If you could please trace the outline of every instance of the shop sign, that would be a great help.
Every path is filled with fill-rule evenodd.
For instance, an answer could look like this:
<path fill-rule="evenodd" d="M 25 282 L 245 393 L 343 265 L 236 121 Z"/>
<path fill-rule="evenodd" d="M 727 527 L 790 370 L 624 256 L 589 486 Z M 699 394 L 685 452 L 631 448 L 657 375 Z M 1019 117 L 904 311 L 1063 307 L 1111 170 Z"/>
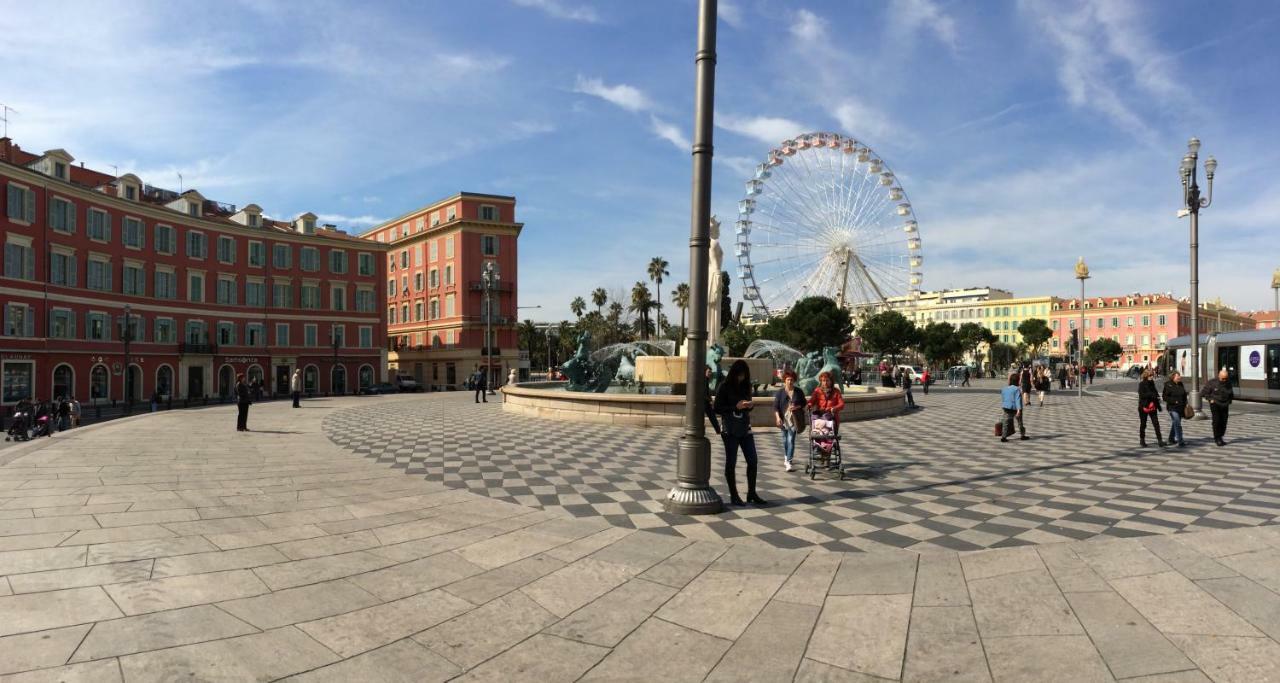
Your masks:
<path fill-rule="evenodd" d="M 235 357 L 225 356 L 223 360 L 226 363 L 241 363 L 254 364 L 258 363 L 257 357 L 251 357 L 243 356 Z"/>
<path fill-rule="evenodd" d="M 19 353 L 6 353 L 0 355 L 3 359 L 16 361 L 21 360 L 33 360 L 33 356 L 31 354 Z"/>

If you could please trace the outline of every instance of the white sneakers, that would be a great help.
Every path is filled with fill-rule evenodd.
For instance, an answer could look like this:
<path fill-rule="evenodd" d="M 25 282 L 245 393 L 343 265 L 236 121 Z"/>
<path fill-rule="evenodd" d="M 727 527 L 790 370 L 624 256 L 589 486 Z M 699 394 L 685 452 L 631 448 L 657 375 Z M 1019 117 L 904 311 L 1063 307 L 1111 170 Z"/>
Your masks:
<path fill-rule="evenodd" d="M 787 461 L 785 464 L 785 471 L 789 472 L 793 471 L 793 467 L 791 462 Z"/>

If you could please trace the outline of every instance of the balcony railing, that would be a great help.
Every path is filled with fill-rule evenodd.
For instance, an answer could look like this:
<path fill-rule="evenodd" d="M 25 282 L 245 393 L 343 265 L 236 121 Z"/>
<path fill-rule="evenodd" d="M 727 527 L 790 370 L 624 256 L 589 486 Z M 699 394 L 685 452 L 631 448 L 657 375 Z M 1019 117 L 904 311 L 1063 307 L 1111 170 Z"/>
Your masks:
<path fill-rule="evenodd" d="M 501 356 L 501 351 L 499 347 L 481 347 L 481 356 Z"/>
<path fill-rule="evenodd" d="M 212 343 L 204 343 L 182 342 L 179 345 L 179 355 L 215 355 L 217 352 L 217 345 Z"/>
<path fill-rule="evenodd" d="M 507 293 L 514 291 L 514 284 L 510 282 L 504 282 L 500 281 L 494 284 L 492 288 L 494 292 Z M 470 281 L 469 286 L 470 291 L 481 292 L 484 290 L 483 283 L 480 281 Z"/>

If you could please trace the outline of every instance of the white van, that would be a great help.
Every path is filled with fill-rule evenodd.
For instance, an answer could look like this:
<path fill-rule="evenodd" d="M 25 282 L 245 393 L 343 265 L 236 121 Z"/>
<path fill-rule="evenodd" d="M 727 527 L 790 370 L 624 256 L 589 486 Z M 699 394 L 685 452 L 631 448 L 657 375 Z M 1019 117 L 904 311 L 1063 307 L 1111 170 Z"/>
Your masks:
<path fill-rule="evenodd" d="M 919 383 L 924 371 L 920 367 L 902 364 L 895 366 L 895 376 L 900 369 L 904 375 L 905 374 L 911 378 L 913 383 Z"/>
<path fill-rule="evenodd" d="M 392 384 L 401 392 L 421 392 L 423 388 L 412 375 L 401 374 L 393 375 Z"/>

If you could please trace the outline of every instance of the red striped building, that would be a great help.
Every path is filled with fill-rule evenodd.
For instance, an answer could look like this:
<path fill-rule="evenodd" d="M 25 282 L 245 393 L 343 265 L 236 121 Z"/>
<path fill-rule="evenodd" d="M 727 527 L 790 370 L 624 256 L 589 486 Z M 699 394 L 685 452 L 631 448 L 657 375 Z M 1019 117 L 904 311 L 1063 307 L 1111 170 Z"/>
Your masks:
<path fill-rule="evenodd" d="M 306 213 L 289 222 L 269 220 L 254 203 L 240 208 L 205 199 L 196 189 L 179 193 L 150 186 L 131 174 L 118 177 L 88 169 L 59 148 L 36 155 L 22 150 L 8 138 L 0 138 L 0 236 L 5 246 L 0 282 L 3 323 L 0 338 L 1 404 L 8 407 L 23 397 L 73 396 L 87 404 L 124 399 L 144 401 L 157 391 L 163 398 L 219 396 L 231 391 L 236 373 L 263 379 L 265 392 L 286 393 L 293 369 L 302 368 L 308 393 L 348 393 L 383 379 L 386 363 L 386 245 L 349 236 Z"/>

